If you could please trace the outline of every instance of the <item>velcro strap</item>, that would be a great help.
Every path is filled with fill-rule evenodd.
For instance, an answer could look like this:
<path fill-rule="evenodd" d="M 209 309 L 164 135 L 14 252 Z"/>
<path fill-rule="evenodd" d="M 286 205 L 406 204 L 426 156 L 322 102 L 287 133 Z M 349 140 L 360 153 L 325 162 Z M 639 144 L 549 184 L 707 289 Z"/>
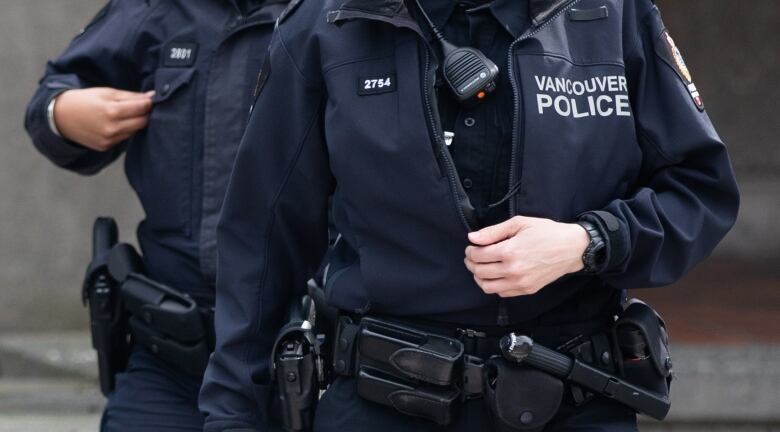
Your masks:
<path fill-rule="evenodd" d="M 570 20 L 575 21 L 592 21 L 607 18 L 609 14 L 606 6 L 601 6 L 601 7 L 586 9 L 573 9 L 569 10 L 568 15 Z"/>
<path fill-rule="evenodd" d="M 599 272 L 613 268 L 621 264 L 627 255 L 629 246 L 624 239 L 619 219 L 611 213 L 606 211 L 591 211 L 581 215 L 579 219 L 588 221 L 597 225 L 604 236 L 606 236 L 607 244 L 606 252 L 607 256 L 603 267 L 596 272 Z"/>
<path fill-rule="evenodd" d="M 445 397 L 441 397 L 420 391 L 399 390 L 388 395 L 388 398 L 395 409 L 407 415 L 427 418 L 434 421 L 439 424 L 444 425 L 449 424 L 451 420 L 451 413 L 452 405 L 455 400 L 455 393 L 449 393 L 449 398 Z"/>

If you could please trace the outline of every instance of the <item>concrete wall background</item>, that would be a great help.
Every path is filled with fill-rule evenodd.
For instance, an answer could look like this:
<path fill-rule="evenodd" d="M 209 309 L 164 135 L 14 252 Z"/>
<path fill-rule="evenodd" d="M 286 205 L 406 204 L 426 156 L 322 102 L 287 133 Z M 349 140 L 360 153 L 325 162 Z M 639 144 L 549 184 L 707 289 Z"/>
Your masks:
<path fill-rule="evenodd" d="M 70 328 L 81 328 L 87 324 L 87 315 L 80 302 L 80 283 L 89 254 L 91 223 L 98 214 L 114 214 L 121 223 L 125 240 L 133 237 L 133 225 L 143 217 L 140 207 L 123 177 L 121 164 L 115 164 L 97 177 L 85 178 L 55 168 L 33 148 L 23 128 L 24 110 L 43 72 L 45 61 L 61 52 L 70 40 L 102 6 L 103 0 L 3 0 L 0 16 L 0 127 L 0 271 L 0 330 Z"/>
<path fill-rule="evenodd" d="M 112 214 L 121 222 L 123 239 L 132 239 L 134 226 L 142 217 L 142 213 L 121 172 L 121 164 L 116 164 L 96 177 L 84 178 L 54 168 L 32 148 L 23 129 L 23 111 L 42 73 L 45 59 L 55 56 L 102 5 L 103 0 L 4 0 L 0 26 L 0 193 L 0 332 L 23 329 L 83 328 L 86 324 L 86 313 L 79 301 L 80 282 L 88 256 L 90 226 L 95 215 Z M 658 0 L 667 24 L 686 58 L 712 118 L 730 148 L 743 192 L 743 209 L 737 227 L 716 253 L 776 266 L 780 261 L 780 147 L 776 144 L 780 131 L 780 119 L 775 106 L 780 99 L 780 41 L 775 24 L 780 21 L 780 8 L 775 0 L 753 0 L 749 3 L 724 0 Z"/>

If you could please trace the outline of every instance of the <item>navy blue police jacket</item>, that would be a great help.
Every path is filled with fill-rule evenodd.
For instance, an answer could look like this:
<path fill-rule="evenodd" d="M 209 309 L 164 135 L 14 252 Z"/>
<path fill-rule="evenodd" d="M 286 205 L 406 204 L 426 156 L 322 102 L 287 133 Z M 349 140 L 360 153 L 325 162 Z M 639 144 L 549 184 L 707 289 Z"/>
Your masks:
<path fill-rule="evenodd" d="M 216 275 L 216 224 L 233 162 L 252 102 L 252 92 L 272 35 L 275 20 L 286 5 L 276 2 L 250 10 L 244 0 L 112 0 L 58 58 L 48 63 L 45 75 L 27 110 L 26 126 L 36 148 L 58 166 L 85 175 L 96 173 L 126 152 L 125 172 L 145 211 L 145 219 L 137 229 L 148 276 L 192 294 L 206 303 L 212 302 Z M 65 90 L 102 86 L 132 91 L 156 90 L 148 127 L 113 149 L 104 153 L 93 151 L 55 135 L 48 126 L 46 112 L 49 101 Z"/>
<path fill-rule="evenodd" d="M 217 347 L 207 370 L 200 403 L 207 417 L 206 431 L 267 429 L 272 422 L 273 385 L 269 380 L 270 355 L 275 333 L 283 324 L 287 307 L 315 270 L 328 244 L 328 202 L 331 197 L 333 221 L 341 236 L 332 252 L 324 288 L 330 304 L 348 312 L 436 318 L 461 324 L 514 326 L 568 310 L 573 321 L 606 313 L 623 289 L 667 285 L 677 280 L 710 253 L 734 223 L 738 209 L 738 192 L 727 151 L 710 121 L 684 61 L 651 0 L 531 0 L 532 27 L 513 43 L 500 70 L 511 79 L 514 104 L 510 183 L 522 185 L 511 200 L 507 216 L 520 215 L 572 222 L 583 218 L 594 222 L 608 239 L 607 264 L 596 275 L 569 274 L 534 295 L 502 300 L 482 292 L 463 263 L 468 232 L 478 228 L 443 141 L 433 88 L 438 61 L 426 35 L 403 0 L 305 0 L 292 3 L 274 33 L 260 82 L 260 91 L 239 150 L 218 229 L 219 263 L 216 317 Z"/>

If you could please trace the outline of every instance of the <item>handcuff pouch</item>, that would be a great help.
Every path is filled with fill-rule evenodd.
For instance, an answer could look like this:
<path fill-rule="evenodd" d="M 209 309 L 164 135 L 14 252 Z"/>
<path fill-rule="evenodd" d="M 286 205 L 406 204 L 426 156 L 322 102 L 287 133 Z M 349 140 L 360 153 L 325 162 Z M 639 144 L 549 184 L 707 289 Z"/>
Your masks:
<path fill-rule="evenodd" d="M 484 369 L 485 395 L 485 401 L 493 417 L 495 426 L 499 432 L 522 431 L 541 431 L 544 427 L 557 413 L 561 404 L 565 386 L 561 380 L 549 374 L 530 367 L 510 363 L 501 357 L 496 356 L 488 360 Z"/>

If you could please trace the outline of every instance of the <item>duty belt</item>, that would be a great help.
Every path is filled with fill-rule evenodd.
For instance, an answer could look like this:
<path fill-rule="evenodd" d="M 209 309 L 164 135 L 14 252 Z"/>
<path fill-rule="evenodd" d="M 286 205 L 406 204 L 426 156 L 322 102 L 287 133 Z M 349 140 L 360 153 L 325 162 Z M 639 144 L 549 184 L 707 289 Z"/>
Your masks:
<path fill-rule="evenodd" d="M 612 336 L 613 319 L 601 319 L 567 326 L 580 334 L 551 350 L 538 345 L 532 352 L 533 340 L 526 336 L 509 339 L 507 334 L 499 335 L 466 328 L 444 331 L 440 328 L 374 317 L 342 317 L 338 325 L 334 347 L 333 364 L 335 373 L 356 378 L 358 394 L 364 399 L 392 407 L 404 414 L 425 418 L 442 425 L 450 424 L 456 404 L 470 399 L 483 398 L 493 413 L 498 425 L 521 430 L 535 430 L 543 427 L 555 414 L 567 390 L 575 404 L 585 403 L 597 394 L 614 397 L 617 390 L 622 402 L 654 417 L 664 417 L 668 408 L 668 399 L 627 383 L 618 377 L 622 363 L 616 359 L 622 356 Z M 560 328 L 540 328 L 520 333 L 534 335 L 538 341 L 557 344 L 562 333 Z M 510 347 L 508 341 L 518 343 Z M 665 382 L 667 376 L 658 376 Z"/>

